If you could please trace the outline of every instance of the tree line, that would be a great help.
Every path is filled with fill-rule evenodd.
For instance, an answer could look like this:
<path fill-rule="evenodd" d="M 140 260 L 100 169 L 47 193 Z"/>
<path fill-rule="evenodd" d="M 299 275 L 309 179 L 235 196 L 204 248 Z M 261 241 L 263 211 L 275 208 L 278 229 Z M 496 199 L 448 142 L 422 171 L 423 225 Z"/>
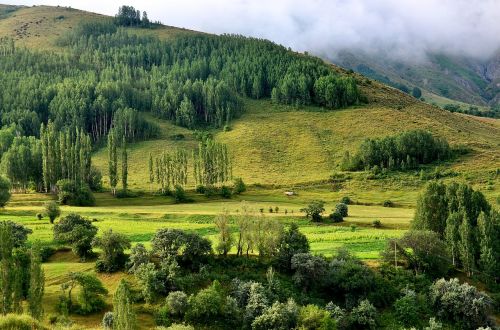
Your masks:
<path fill-rule="evenodd" d="M 437 161 L 442 161 L 451 157 L 452 151 L 447 141 L 443 138 L 433 136 L 431 133 L 423 130 L 411 130 L 396 135 L 373 139 L 369 138 L 364 140 L 355 154 L 351 156 L 347 151 L 341 162 L 341 168 L 344 170 L 356 170 L 371 169 L 375 167 L 379 169 L 398 170 L 402 170 L 413 169 L 422 164 L 428 164 Z"/>

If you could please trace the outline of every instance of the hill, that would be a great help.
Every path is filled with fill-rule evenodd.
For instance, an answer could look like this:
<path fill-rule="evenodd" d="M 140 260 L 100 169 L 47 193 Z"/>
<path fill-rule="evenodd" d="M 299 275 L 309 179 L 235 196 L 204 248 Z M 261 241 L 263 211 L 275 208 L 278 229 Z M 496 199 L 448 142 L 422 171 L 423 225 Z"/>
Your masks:
<path fill-rule="evenodd" d="M 423 89 L 423 97 L 430 103 L 435 103 L 441 106 L 447 104 L 457 104 L 466 109 L 473 105 L 484 111 L 499 104 L 500 91 L 498 84 L 500 80 L 499 67 L 500 52 L 488 59 L 482 60 L 458 56 L 453 56 L 442 53 L 432 53 L 426 54 L 425 58 L 417 58 L 395 59 L 388 54 L 372 53 L 368 54 L 362 51 L 354 51 L 344 50 L 335 56 L 334 62 L 346 68 L 350 69 L 387 84 L 402 88 L 407 87 L 410 91 L 415 86 Z"/>

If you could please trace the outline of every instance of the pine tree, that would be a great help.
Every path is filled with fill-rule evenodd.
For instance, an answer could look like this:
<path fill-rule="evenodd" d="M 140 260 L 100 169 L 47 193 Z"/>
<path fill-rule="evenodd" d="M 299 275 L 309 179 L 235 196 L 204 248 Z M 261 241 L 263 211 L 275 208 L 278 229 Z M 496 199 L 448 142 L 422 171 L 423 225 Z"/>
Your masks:
<path fill-rule="evenodd" d="M 119 284 L 114 295 L 113 300 L 113 314 L 114 318 L 113 323 L 113 328 L 119 330 L 132 330 L 137 329 L 136 315 L 133 310 L 130 288 L 129 284 L 124 280 L 122 279 Z"/>
<path fill-rule="evenodd" d="M 113 194 L 116 194 L 116 187 L 118 182 L 117 173 L 117 160 L 116 137 L 116 133 L 112 129 L 108 135 L 108 157 L 109 175 L 109 179 L 111 188 Z"/>
<path fill-rule="evenodd" d="M 45 283 L 44 272 L 41 266 L 40 251 L 39 245 L 35 244 L 31 251 L 30 283 L 28 298 L 29 307 L 30 315 L 34 318 L 40 320 L 43 315 L 43 309 L 42 300 L 44 293 L 44 287 Z"/>
<path fill-rule="evenodd" d="M 125 137 L 123 137 L 122 144 L 122 187 L 124 192 L 128 191 L 127 190 L 128 184 L 128 158 L 126 141 Z"/>

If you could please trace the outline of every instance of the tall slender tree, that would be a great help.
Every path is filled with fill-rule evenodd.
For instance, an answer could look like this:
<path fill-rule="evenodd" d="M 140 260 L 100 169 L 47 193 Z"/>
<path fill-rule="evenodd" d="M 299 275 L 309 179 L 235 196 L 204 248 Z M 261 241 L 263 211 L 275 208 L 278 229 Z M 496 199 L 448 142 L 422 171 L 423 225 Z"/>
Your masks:
<path fill-rule="evenodd" d="M 122 279 L 119 284 L 114 295 L 113 300 L 113 314 L 114 318 L 113 323 L 113 328 L 119 330 L 133 330 L 137 329 L 137 325 L 136 316 L 133 310 L 132 298 L 131 296 L 130 285 L 126 281 Z"/>
<path fill-rule="evenodd" d="M 122 184 L 122 188 L 125 193 L 126 193 L 128 186 L 128 159 L 127 146 L 125 137 L 123 137 L 122 142 L 122 174 L 121 178 Z"/>
<path fill-rule="evenodd" d="M 45 281 L 44 272 L 41 266 L 40 249 L 39 245 L 35 244 L 31 251 L 30 279 L 30 284 L 28 296 L 29 310 L 32 317 L 39 320 L 43 317 L 43 308 L 42 301 L 44 293 Z"/>
<path fill-rule="evenodd" d="M 108 135 L 108 141 L 107 145 L 108 149 L 108 158 L 109 176 L 109 180 L 111 189 L 113 194 L 116 194 L 116 188 L 118 181 L 117 164 L 118 160 L 117 157 L 116 134 L 112 129 Z"/>

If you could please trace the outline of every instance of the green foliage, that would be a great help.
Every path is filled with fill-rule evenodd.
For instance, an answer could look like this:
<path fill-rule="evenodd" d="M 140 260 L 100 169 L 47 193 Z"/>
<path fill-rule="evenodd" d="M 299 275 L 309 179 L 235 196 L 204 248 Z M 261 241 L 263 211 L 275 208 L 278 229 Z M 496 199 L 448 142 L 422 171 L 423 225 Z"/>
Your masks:
<path fill-rule="evenodd" d="M 238 195 L 243 193 L 246 192 L 247 188 L 245 184 L 242 179 L 243 178 L 235 178 L 233 184 L 233 193 Z"/>
<path fill-rule="evenodd" d="M 74 181 L 66 179 L 64 179 L 57 182 L 58 197 L 59 203 L 63 205 L 82 206 L 91 206 L 95 205 L 95 198 L 92 193 L 89 187 L 85 184 L 79 185 Z"/>
<path fill-rule="evenodd" d="M 312 221 L 318 222 L 322 220 L 322 213 L 325 211 L 324 206 L 325 203 L 323 201 L 315 200 L 310 203 L 307 207 L 301 209 L 300 211 L 306 213 L 307 218 L 311 217 Z"/>
<path fill-rule="evenodd" d="M 174 189 L 173 196 L 176 203 L 181 203 L 186 201 L 187 199 L 186 194 L 184 190 L 181 185 L 176 185 Z"/>
<path fill-rule="evenodd" d="M 278 242 L 277 253 L 275 259 L 277 266 L 282 270 L 286 271 L 290 271 L 292 266 L 292 257 L 297 254 L 302 253 L 308 253 L 310 249 L 309 243 L 306 236 L 300 232 L 297 224 L 293 223 L 282 232 L 279 243 Z"/>
<path fill-rule="evenodd" d="M 92 246 L 102 249 L 96 264 L 97 271 L 111 273 L 123 269 L 126 261 L 126 256 L 123 250 L 129 249 L 131 245 L 128 237 L 122 234 L 114 232 L 111 228 L 103 233 L 101 237 L 95 237 L 92 242 Z"/>
<path fill-rule="evenodd" d="M 45 214 L 49 217 L 50 223 L 52 223 L 53 224 L 55 219 L 60 216 L 61 212 L 58 204 L 54 201 L 50 201 L 45 204 Z"/>
<path fill-rule="evenodd" d="M 105 302 L 103 298 L 108 292 L 99 279 L 95 275 L 81 272 L 71 272 L 69 275 L 69 282 L 65 284 L 68 289 L 68 296 L 70 303 L 70 309 L 75 308 L 76 312 L 83 315 L 87 315 L 94 312 L 101 311 L 105 306 Z M 72 306 L 71 292 L 76 286 L 79 290 L 77 296 L 77 300 L 78 306 Z"/>
<path fill-rule="evenodd" d="M 327 273 L 327 261 L 321 256 L 315 256 L 308 253 L 296 253 L 291 259 L 291 268 L 294 272 L 293 279 L 296 285 L 306 291 L 312 288 L 321 287 L 324 283 L 324 278 Z"/>
<path fill-rule="evenodd" d="M 420 164 L 427 164 L 436 161 L 448 159 L 452 153 L 447 141 L 443 138 L 435 137 L 429 132 L 421 130 L 413 130 L 404 132 L 394 136 L 390 136 L 378 139 L 365 139 L 356 154 L 352 157 L 348 154 L 344 156 L 341 166 L 343 170 L 357 170 L 370 169 L 376 166 L 384 169 L 393 170 L 397 169 L 404 170 L 415 168 Z"/>
<path fill-rule="evenodd" d="M 102 327 L 106 330 L 113 330 L 114 316 L 113 312 L 106 312 L 103 317 L 102 321 L 101 322 Z"/>
<path fill-rule="evenodd" d="M 119 284 L 115 292 L 113 299 L 113 329 L 129 330 L 133 330 L 138 329 L 138 326 L 135 313 L 133 309 L 133 304 L 131 292 L 130 285 L 129 283 L 122 279 Z"/>
<path fill-rule="evenodd" d="M 401 323 L 406 326 L 410 326 L 419 324 L 420 319 L 420 315 L 419 304 L 418 300 L 417 295 L 413 290 L 407 290 L 402 297 L 395 301 L 394 305 L 394 309 L 396 316 Z"/>
<path fill-rule="evenodd" d="M 359 305 L 354 308 L 353 309 L 350 314 L 350 321 L 351 325 L 357 329 L 374 329 L 376 325 L 377 312 L 374 306 L 367 300 L 362 300 Z"/>
<path fill-rule="evenodd" d="M 173 291 L 175 292 L 170 292 L 165 301 L 165 303 L 169 313 L 176 316 L 183 316 L 186 312 L 188 308 L 188 296 L 182 291 Z"/>
<path fill-rule="evenodd" d="M 135 271 L 135 275 L 142 288 L 142 294 L 147 304 L 153 303 L 156 298 L 158 294 L 162 293 L 165 289 L 165 285 L 162 280 L 160 271 L 156 268 L 155 264 L 149 262 L 139 265 Z"/>
<path fill-rule="evenodd" d="M 314 82 L 314 93 L 317 104 L 333 109 L 344 107 L 358 103 L 360 96 L 355 80 L 350 77 L 340 77 L 330 74 L 329 75 L 321 77 Z M 300 87 L 300 80 L 299 85 Z"/>
<path fill-rule="evenodd" d="M 26 314 L 7 314 L 0 317 L 0 329 L 11 330 L 44 330 L 48 329 L 40 322 Z"/>
<path fill-rule="evenodd" d="M 127 265 L 128 272 L 133 274 L 142 264 L 147 264 L 150 260 L 150 256 L 144 245 L 141 243 L 139 243 L 132 247 Z"/>
<path fill-rule="evenodd" d="M 342 214 L 337 211 L 333 211 L 329 216 L 329 219 L 334 223 L 344 222 L 342 221 L 344 220 Z"/>
<path fill-rule="evenodd" d="M 71 245 L 75 254 L 83 260 L 92 255 L 92 248 L 91 244 L 97 232 L 97 228 L 88 220 L 77 214 L 72 213 L 63 218 L 53 226 L 54 240 Z"/>
<path fill-rule="evenodd" d="M 335 322 L 329 312 L 317 306 L 317 305 L 310 304 L 302 307 L 300 309 L 298 321 L 298 327 L 302 329 L 321 330 L 332 330 L 336 329 Z"/>
<path fill-rule="evenodd" d="M 224 209 L 224 211 L 216 216 L 214 220 L 214 223 L 219 233 L 218 238 L 218 243 L 215 249 L 220 254 L 226 257 L 234 243 L 230 228 L 230 216 L 228 211 Z"/>
<path fill-rule="evenodd" d="M 270 307 L 265 310 L 262 314 L 255 318 L 252 324 L 252 330 L 271 330 L 292 329 L 296 327 L 299 312 L 299 308 L 293 299 L 289 299 L 286 303 L 282 303 L 276 302 Z"/>
<path fill-rule="evenodd" d="M 9 200 L 11 196 L 10 189 L 11 188 L 10 181 L 5 178 L 1 176 L 0 177 L 0 207 L 4 207 Z"/>
<path fill-rule="evenodd" d="M 338 203 L 335 208 L 335 212 L 339 213 L 342 217 L 348 217 L 348 205 L 343 203 Z"/>
<path fill-rule="evenodd" d="M 31 184 L 41 191 L 42 181 L 42 151 L 40 142 L 33 137 L 15 136 L 11 143 L 4 146 L 9 148 L 3 154 L 1 164 L 3 171 L 10 181 L 10 183 L 4 179 L 0 179 L 1 192 L 6 188 L 8 183 L 18 190 L 25 191 Z M 7 197 L 3 197 L 0 201 L 1 206 L 1 202 Z M 0 196 L 6 196 L 5 191 Z"/>
<path fill-rule="evenodd" d="M 442 279 L 435 282 L 430 288 L 430 301 L 435 311 L 439 317 L 452 322 L 466 329 L 476 329 L 481 326 L 485 327 L 489 325 L 489 319 L 488 314 L 491 307 L 491 301 L 488 296 L 467 283 L 461 284 L 460 284 L 457 278 L 448 280 Z"/>
<path fill-rule="evenodd" d="M 225 144 L 218 143 L 211 139 L 207 139 L 199 143 L 198 150 L 193 153 L 194 172 L 194 176 L 197 184 L 201 184 L 207 187 L 213 186 L 219 183 L 224 183 L 232 178 L 232 164 L 227 147 Z"/>
<path fill-rule="evenodd" d="M 45 285 L 45 275 L 41 265 L 40 248 L 36 243 L 31 249 L 30 262 L 30 279 L 28 297 L 29 310 L 30 314 L 34 319 L 41 320 L 43 315 L 44 310 L 42 301 L 44 293 Z"/>
<path fill-rule="evenodd" d="M 383 254 L 386 261 L 390 263 L 395 262 L 395 255 L 400 265 L 403 265 L 417 273 L 424 273 L 434 278 L 446 275 L 451 266 L 450 257 L 446 243 L 440 239 L 436 232 L 429 231 L 412 230 L 405 233 L 401 239 L 392 240 L 387 243 L 387 247 Z"/>
<path fill-rule="evenodd" d="M 412 96 L 418 99 L 422 96 L 422 92 L 420 88 L 416 87 L 414 87 L 412 91 Z"/>

